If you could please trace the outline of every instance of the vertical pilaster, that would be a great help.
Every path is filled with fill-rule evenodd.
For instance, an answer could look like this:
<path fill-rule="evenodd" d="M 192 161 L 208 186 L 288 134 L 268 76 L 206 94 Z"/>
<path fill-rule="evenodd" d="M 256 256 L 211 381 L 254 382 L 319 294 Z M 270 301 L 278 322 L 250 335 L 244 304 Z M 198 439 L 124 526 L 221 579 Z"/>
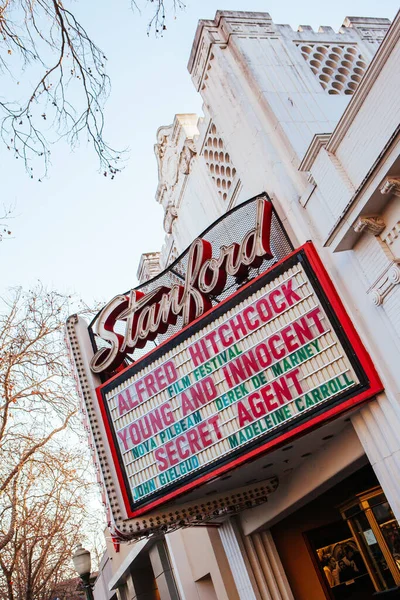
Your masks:
<path fill-rule="evenodd" d="M 265 531 L 261 533 L 256 533 L 243 537 L 245 548 L 256 579 L 262 600 L 295 600 L 292 593 L 272 537 L 269 531 Z"/>
<path fill-rule="evenodd" d="M 180 600 L 180 598 L 175 581 L 173 570 L 169 558 L 166 546 L 163 540 L 159 540 L 149 551 L 149 555 L 158 591 L 160 595 L 160 600 Z"/>
<path fill-rule="evenodd" d="M 221 539 L 232 573 L 240 599 L 241 600 L 260 600 L 261 597 L 257 589 L 257 586 L 249 563 L 246 554 L 240 535 L 237 529 L 237 525 L 231 518 L 219 528 L 219 532 Z"/>
<path fill-rule="evenodd" d="M 266 531 L 245 536 L 241 531 L 238 523 L 231 519 L 219 529 L 220 535 L 239 595 L 241 600 L 294 600 L 284 569 L 270 532 Z"/>
<path fill-rule="evenodd" d="M 380 393 L 377 398 L 359 411 L 352 418 L 352 423 L 362 445 L 396 517 L 400 522 L 400 480 L 398 476 L 400 468 L 400 409 L 399 404 L 385 393 Z"/>

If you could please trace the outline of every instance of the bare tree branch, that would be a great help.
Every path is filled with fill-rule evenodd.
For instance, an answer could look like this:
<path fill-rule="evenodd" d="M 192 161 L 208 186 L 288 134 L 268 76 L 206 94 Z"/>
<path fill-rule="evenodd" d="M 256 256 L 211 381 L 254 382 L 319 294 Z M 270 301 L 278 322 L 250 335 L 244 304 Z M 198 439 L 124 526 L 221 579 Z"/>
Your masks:
<path fill-rule="evenodd" d="M 153 30 L 157 37 L 158 36 L 162 36 L 164 31 L 167 29 L 166 23 L 167 19 L 167 3 L 163 0 L 148 0 L 148 3 L 151 3 L 153 7 L 153 15 L 150 20 L 147 27 L 148 37 Z M 187 7 L 182 0 L 173 0 L 171 1 L 174 16 L 178 10 L 183 10 Z M 138 11 L 140 14 L 140 3 L 136 0 L 131 0 L 131 5 L 132 9 Z"/>
<path fill-rule="evenodd" d="M 12 233 L 10 229 L 9 222 L 12 217 L 12 208 L 3 207 L 2 215 L 0 212 L 0 242 L 11 237 Z"/>
<path fill-rule="evenodd" d="M 74 149 L 84 134 L 99 157 L 99 167 L 104 174 L 113 178 L 120 169 L 124 152 L 117 150 L 108 144 L 104 136 L 104 104 L 110 92 L 110 81 L 105 69 L 107 59 L 103 52 L 90 36 L 87 30 L 61 0 L 3 0 L 0 9 L 0 68 L 4 81 L 0 98 L 0 136 L 7 148 L 16 158 L 22 160 L 31 178 L 35 178 L 33 166 L 37 157 L 46 174 L 49 165 L 51 144 L 65 137 Z M 153 29 L 158 36 L 166 29 L 166 0 L 148 0 L 155 12 L 148 25 L 148 34 Z M 168 0 L 174 11 L 185 8 L 182 0 Z M 27 83 L 27 71 L 37 80 L 32 89 Z M 139 0 L 131 0 L 133 8 L 139 9 Z"/>
<path fill-rule="evenodd" d="M 86 478 L 85 473 L 87 466 L 82 458 L 82 454 L 72 450 L 61 450 L 54 448 L 47 448 L 36 456 L 36 460 L 27 462 L 16 484 L 16 497 L 10 497 L 9 501 L 13 506 L 15 521 L 9 541 L 3 546 L 0 558 L 0 597 L 5 600 L 50 600 L 55 597 L 66 600 L 76 589 L 76 581 L 73 577 L 71 557 L 74 546 L 85 537 L 85 530 L 90 532 L 91 528 L 100 526 L 87 512 L 87 500 L 93 486 Z M 0 536 L 3 532 L 5 519 L 1 519 Z"/>

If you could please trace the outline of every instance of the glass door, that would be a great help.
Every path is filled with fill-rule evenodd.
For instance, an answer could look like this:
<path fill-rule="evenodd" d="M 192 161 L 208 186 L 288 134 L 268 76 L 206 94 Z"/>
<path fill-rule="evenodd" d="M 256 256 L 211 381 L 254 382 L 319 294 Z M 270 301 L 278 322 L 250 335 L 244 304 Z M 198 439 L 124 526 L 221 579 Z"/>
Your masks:
<path fill-rule="evenodd" d="M 308 532 L 305 535 L 309 546 L 312 552 L 311 554 L 327 596 L 333 600 L 373 600 L 373 596 L 378 587 L 375 583 L 359 550 L 355 536 L 348 524 L 344 521 L 339 521 Z"/>
<path fill-rule="evenodd" d="M 365 565 L 377 591 L 381 591 L 394 588 L 400 584 L 400 529 L 388 502 L 380 487 L 378 487 L 359 495 L 349 503 L 342 507 L 341 512 L 342 516 L 347 522 L 359 549 L 359 557 Z M 350 562 L 356 562 L 356 557 L 350 552 L 347 558 Z"/>

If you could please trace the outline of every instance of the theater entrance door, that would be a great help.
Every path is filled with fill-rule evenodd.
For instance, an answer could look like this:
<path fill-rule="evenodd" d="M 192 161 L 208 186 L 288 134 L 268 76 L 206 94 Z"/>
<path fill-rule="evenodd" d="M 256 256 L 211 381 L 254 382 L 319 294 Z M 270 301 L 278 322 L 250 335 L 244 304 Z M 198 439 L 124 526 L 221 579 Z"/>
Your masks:
<path fill-rule="evenodd" d="M 309 532 L 306 535 L 311 552 L 327 597 L 336 600 L 376 600 L 375 593 L 394 589 L 400 585 L 400 527 L 380 486 L 356 496 L 338 508 L 338 517 L 341 513 L 342 520 Z"/>

